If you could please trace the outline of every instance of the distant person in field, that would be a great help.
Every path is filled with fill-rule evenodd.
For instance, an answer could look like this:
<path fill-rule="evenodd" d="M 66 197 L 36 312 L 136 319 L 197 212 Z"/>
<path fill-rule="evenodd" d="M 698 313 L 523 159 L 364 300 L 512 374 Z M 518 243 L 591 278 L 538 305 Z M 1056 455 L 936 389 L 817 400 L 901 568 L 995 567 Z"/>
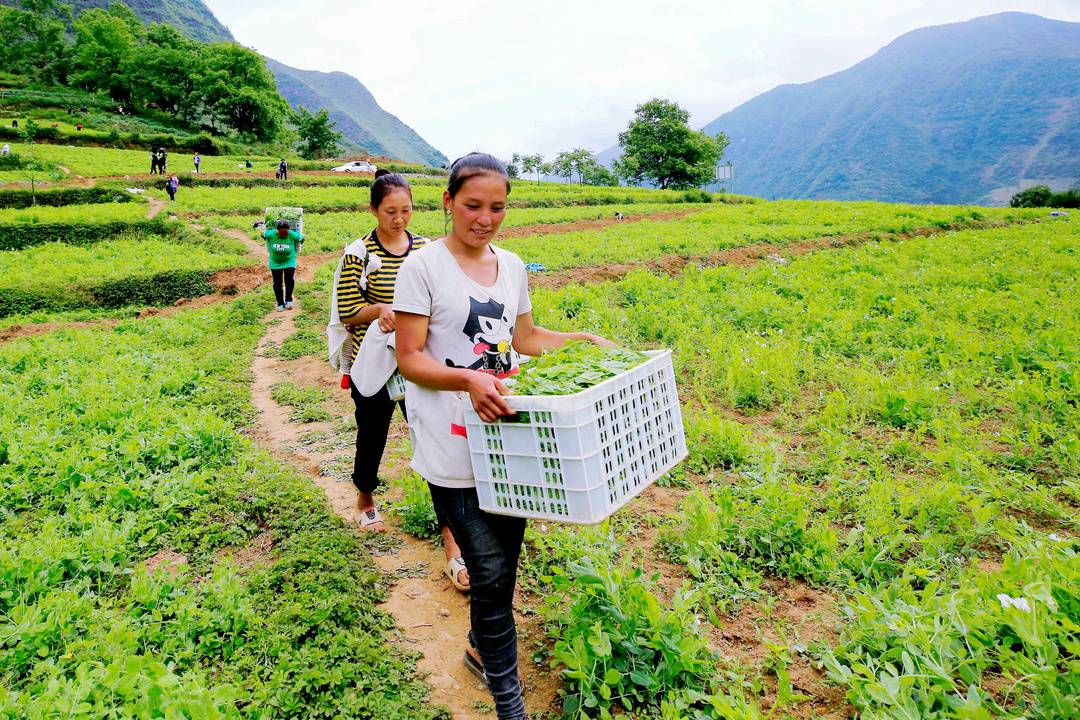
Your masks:
<path fill-rule="evenodd" d="M 297 264 L 297 257 L 300 253 L 303 241 L 303 235 L 291 229 L 291 223 L 287 220 L 282 219 L 277 221 L 275 228 L 266 230 L 263 236 L 267 243 L 269 261 L 278 312 L 293 308 L 294 277 Z"/>
<path fill-rule="evenodd" d="M 159 156 L 159 173 L 164 174 L 167 170 L 167 154 L 164 148 L 160 147 L 158 150 Z"/>
<path fill-rule="evenodd" d="M 282 158 L 279 164 L 278 169 L 278 173 L 281 180 L 288 180 L 288 164 L 285 158 Z"/>
<path fill-rule="evenodd" d="M 157 150 L 152 149 L 150 153 L 150 162 L 151 160 L 150 174 L 157 174 L 159 163 L 159 156 Z"/>
<path fill-rule="evenodd" d="M 377 227 L 345 248 L 336 276 L 333 303 L 337 318 L 349 331 L 340 350 L 338 369 L 343 372 L 343 387 L 349 387 L 355 406 L 357 433 L 353 475 L 353 482 L 357 490 L 357 521 L 361 530 L 383 532 L 385 527 L 373 494 L 380 483 L 378 473 L 395 406 L 385 386 L 372 396 L 363 396 L 351 378 L 354 361 L 364 339 L 373 324 L 384 333 L 392 333 L 395 326 L 392 305 L 398 270 L 406 258 L 429 243 L 429 239 L 411 234 L 407 229 L 413 212 L 411 185 L 403 176 L 380 169 L 370 189 L 370 211 L 377 221 Z M 462 592 L 469 591 L 469 575 L 459 547 L 444 518 L 436 505 L 446 561 L 443 572 L 455 587 Z M 402 414 L 407 418 L 404 402 L 399 402 Z"/>
<path fill-rule="evenodd" d="M 166 190 L 170 197 L 170 200 L 175 201 L 176 194 L 179 186 L 179 181 L 177 175 L 172 172 L 166 181 L 165 186 Z"/>
<path fill-rule="evenodd" d="M 490 245 L 506 215 L 510 183 L 505 166 L 490 155 L 474 152 L 453 162 L 442 203 L 451 220 L 450 234 L 407 258 L 399 273 L 393 298 L 397 361 L 402 375 L 410 382 L 405 399 L 409 416 L 421 420 L 410 426 L 413 454 L 411 467 L 427 481 L 436 507 L 447 521 L 462 550 L 471 579 L 471 633 L 464 664 L 489 686 L 499 720 L 524 720 L 526 716 L 520 679 L 513 604 L 518 562 L 527 520 L 480 510 L 461 407 L 464 394 L 485 423 L 515 414 L 503 397 L 511 392 L 501 381 L 519 372 L 514 352 L 535 357 L 575 339 L 609 345 L 608 341 L 591 334 L 554 332 L 534 325 L 525 264 L 516 254 Z"/>
<path fill-rule="evenodd" d="M 201 156 L 197 151 L 196 154 L 193 156 L 194 172 L 196 174 L 200 173 Z"/>

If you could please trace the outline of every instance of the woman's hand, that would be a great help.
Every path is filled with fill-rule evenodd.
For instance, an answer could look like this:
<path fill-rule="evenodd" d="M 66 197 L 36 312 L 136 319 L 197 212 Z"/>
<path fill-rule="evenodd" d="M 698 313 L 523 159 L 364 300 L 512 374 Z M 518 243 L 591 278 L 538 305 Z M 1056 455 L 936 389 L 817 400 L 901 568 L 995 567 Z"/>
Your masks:
<path fill-rule="evenodd" d="M 580 339 L 602 347 L 616 347 L 616 344 L 607 339 L 597 335 L 588 333 L 580 333 Z"/>
<path fill-rule="evenodd" d="M 380 304 L 378 307 L 378 324 L 380 329 L 386 333 L 392 332 L 396 329 L 395 316 L 391 305 L 387 304 Z"/>
<path fill-rule="evenodd" d="M 505 385 L 491 374 L 475 371 L 469 371 L 467 389 L 474 408 L 481 420 L 485 422 L 495 422 L 499 417 L 516 415 L 514 410 L 510 408 L 503 396 L 511 394 Z"/>

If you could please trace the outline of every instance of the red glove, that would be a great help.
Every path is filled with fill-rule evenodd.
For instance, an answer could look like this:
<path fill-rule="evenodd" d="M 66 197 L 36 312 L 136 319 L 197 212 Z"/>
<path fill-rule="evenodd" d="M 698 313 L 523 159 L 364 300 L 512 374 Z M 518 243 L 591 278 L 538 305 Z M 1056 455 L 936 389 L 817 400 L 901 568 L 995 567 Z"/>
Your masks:
<path fill-rule="evenodd" d="M 343 374 L 341 378 L 340 385 L 341 389 L 350 389 L 351 384 L 351 380 L 349 375 Z"/>

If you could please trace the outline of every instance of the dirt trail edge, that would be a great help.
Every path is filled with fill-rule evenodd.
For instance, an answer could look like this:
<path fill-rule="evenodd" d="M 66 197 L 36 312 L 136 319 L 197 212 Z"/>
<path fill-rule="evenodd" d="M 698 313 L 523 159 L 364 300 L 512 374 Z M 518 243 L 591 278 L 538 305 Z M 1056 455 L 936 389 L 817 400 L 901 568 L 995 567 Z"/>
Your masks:
<path fill-rule="evenodd" d="M 431 686 L 431 702 L 448 707 L 456 720 L 490 720 L 491 714 L 483 712 L 492 699 L 484 687 L 467 671 L 461 660 L 470 623 L 468 597 L 454 589 L 442 573 L 444 558 L 441 547 L 403 533 L 387 519 L 388 534 L 401 543 L 391 551 L 373 557 L 379 571 L 393 583 L 382 608 L 394 618 L 406 651 L 420 651 L 419 669 Z M 253 361 L 252 400 L 258 414 L 252 437 L 280 459 L 306 473 L 324 492 L 332 509 L 354 528 L 355 493 L 350 481 L 325 476 L 320 469 L 330 462 L 351 466 L 352 444 L 325 451 L 299 441 L 308 433 L 332 430 L 336 422 L 299 424 L 289 422 L 289 410 L 280 406 L 271 398 L 271 386 L 285 379 L 330 389 L 336 387 L 339 379 L 327 362 L 309 357 L 289 362 L 276 356 L 274 350 L 295 331 L 295 310 L 271 313 L 265 318 L 266 330 Z M 352 401 L 338 388 L 341 404 L 334 403 L 338 420 Z"/>

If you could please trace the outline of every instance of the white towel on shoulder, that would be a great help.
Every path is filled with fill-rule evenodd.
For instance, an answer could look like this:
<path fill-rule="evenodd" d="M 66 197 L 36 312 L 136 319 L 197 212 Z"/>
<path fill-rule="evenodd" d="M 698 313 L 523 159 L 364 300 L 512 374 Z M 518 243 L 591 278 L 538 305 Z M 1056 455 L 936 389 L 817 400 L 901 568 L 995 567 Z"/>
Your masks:
<path fill-rule="evenodd" d="M 337 291 L 345 256 L 352 255 L 360 258 L 365 265 L 359 284 L 361 291 L 366 291 L 368 276 L 381 267 L 381 260 L 378 255 L 370 254 L 367 249 L 366 243 L 367 235 L 352 242 L 346 246 L 335 271 L 333 282 L 329 318 L 327 329 L 329 363 L 342 374 L 350 374 L 351 358 L 349 352 L 342 351 L 350 336 L 347 328 L 340 318 L 338 307 Z"/>
<path fill-rule="evenodd" d="M 351 367 L 350 374 L 354 386 L 363 397 L 370 397 L 378 393 L 397 369 L 396 353 L 394 347 L 395 335 L 393 331 L 387 333 L 382 330 L 377 322 L 373 322 L 369 327 Z"/>

